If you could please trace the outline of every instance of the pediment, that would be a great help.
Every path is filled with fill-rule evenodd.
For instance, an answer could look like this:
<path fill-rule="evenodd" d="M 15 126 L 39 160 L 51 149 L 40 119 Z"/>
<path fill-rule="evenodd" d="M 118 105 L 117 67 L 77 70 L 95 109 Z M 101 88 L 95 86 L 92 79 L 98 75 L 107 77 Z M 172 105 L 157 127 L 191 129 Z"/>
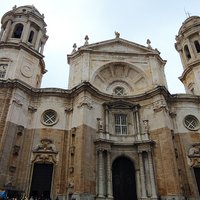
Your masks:
<path fill-rule="evenodd" d="M 86 50 L 102 52 L 125 53 L 143 54 L 146 54 L 151 53 L 149 54 L 155 53 L 153 54 L 158 53 L 157 51 L 149 47 L 146 47 L 136 43 L 130 42 L 130 41 L 119 38 L 114 39 L 96 43 L 90 45 L 86 45 L 78 49 L 82 49 Z"/>
<path fill-rule="evenodd" d="M 136 107 L 137 105 L 124 101 L 118 100 L 120 101 L 116 101 L 104 103 L 104 106 L 109 108 L 110 109 L 132 109 Z"/>

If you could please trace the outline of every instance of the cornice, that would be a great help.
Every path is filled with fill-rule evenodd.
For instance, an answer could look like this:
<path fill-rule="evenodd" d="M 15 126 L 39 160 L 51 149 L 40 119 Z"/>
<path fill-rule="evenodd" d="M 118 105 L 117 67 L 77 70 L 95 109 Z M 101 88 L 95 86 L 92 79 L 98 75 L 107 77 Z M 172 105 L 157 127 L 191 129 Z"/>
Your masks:
<path fill-rule="evenodd" d="M 100 54 L 113 55 L 113 54 L 117 56 L 128 56 L 126 57 L 135 56 L 153 56 L 157 57 L 157 58 L 161 63 L 165 64 L 166 62 L 166 60 L 163 60 L 157 52 L 149 52 L 141 53 L 125 52 L 121 52 L 105 51 L 101 50 L 85 49 L 81 49 L 76 52 L 72 54 L 68 54 L 67 56 L 68 64 L 70 64 L 70 59 L 74 59 L 74 58 L 78 57 L 84 53 L 96 54 Z"/>
<path fill-rule="evenodd" d="M 44 74 L 46 72 L 45 68 L 45 64 L 43 59 L 44 57 L 44 56 L 32 48 L 27 45 L 27 44 L 22 42 L 18 43 L 10 42 L 0 42 L 0 49 L 8 48 L 12 49 L 16 49 L 18 50 L 22 49 L 28 52 L 33 55 L 33 56 L 38 58 L 40 61 L 41 66 L 42 64 L 42 73 Z"/>
<path fill-rule="evenodd" d="M 28 46 L 26 43 L 22 42 L 17 43 L 13 42 L 4 42 L 0 41 L 0 48 L 10 48 L 19 49 L 23 49 L 27 51 L 32 54 L 34 54 L 34 56 L 36 56 L 40 59 L 44 58 L 44 56 L 34 49 Z"/>
<path fill-rule="evenodd" d="M 184 70 L 182 74 L 179 78 L 182 82 L 186 79 L 186 77 L 188 74 L 189 73 L 193 70 L 193 68 L 198 66 L 199 62 L 200 61 L 196 61 L 196 60 L 192 62 L 188 64 L 187 63 L 187 68 Z"/>
<path fill-rule="evenodd" d="M 187 102 L 196 103 L 200 103 L 200 97 L 199 95 L 187 94 L 172 94 L 170 98 L 170 102 L 178 103 L 179 102 Z"/>
<path fill-rule="evenodd" d="M 166 100 L 168 102 L 189 102 L 200 103 L 200 96 L 195 95 L 183 94 L 175 94 L 171 95 L 167 89 L 163 86 L 159 86 L 153 89 L 139 95 L 133 95 L 120 97 L 112 95 L 106 94 L 100 91 L 88 82 L 84 82 L 71 89 L 51 88 L 34 88 L 19 80 L 13 80 L 7 79 L 9 80 L 0 80 L 0 87 L 3 88 L 7 88 L 20 89 L 22 90 L 29 95 L 30 95 L 34 97 L 38 97 L 53 96 L 63 98 L 68 98 L 70 99 L 75 97 L 81 93 L 82 92 L 88 92 L 94 97 L 106 102 L 131 102 L 132 105 L 137 105 L 139 101 L 150 99 L 158 95 L 162 95 Z"/>

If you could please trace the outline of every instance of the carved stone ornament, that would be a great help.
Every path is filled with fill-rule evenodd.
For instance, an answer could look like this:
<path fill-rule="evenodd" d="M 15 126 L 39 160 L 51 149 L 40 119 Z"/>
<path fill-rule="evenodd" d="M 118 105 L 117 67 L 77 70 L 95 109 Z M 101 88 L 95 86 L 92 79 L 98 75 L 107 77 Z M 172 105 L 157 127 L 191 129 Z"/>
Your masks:
<path fill-rule="evenodd" d="M 145 143 L 147 144 L 143 143 L 145 144 L 142 143 L 138 145 L 138 153 L 147 152 L 151 152 L 151 145 L 148 143 L 149 144 Z"/>
<path fill-rule="evenodd" d="M 200 143 L 196 143 L 198 144 L 194 144 L 189 148 L 187 158 L 188 156 L 188 164 L 192 167 L 200 167 Z"/>
<path fill-rule="evenodd" d="M 21 99 L 14 98 L 12 102 L 16 105 L 18 106 L 22 106 L 23 104 L 21 100 Z"/>
<path fill-rule="evenodd" d="M 153 103 L 153 108 L 154 112 L 158 112 L 163 110 L 168 111 L 168 109 L 166 103 L 164 99 L 160 99 L 162 100 L 159 100 Z"/>
<path fill-rule="evenodd" d="M 144 133 L 149 133 L 149 121 L 147 120 L 143 120 L 143 125 Z"/>
<path fill-rule="evenodd" d="M 101 118 L 97 118 L 97 130 L 98 132 L 102 132 L 103 130 L 103 120 Z"/>
<path fill-rule="evenodd" d="M 43 138 L 37 146 L 33 149 L 33 153 L 32 162 L 37 162 L 48 163 L 52 163 L 56 164 L 58 160 L 58 151 L 57 153 L 56 149 L 55 145 L 54 145 L 52 140 L 47 138 Z"/>
<path fill-rule="evenodd" d="M 71 178 L 68 183 L 68 188 L 74 188 L 74 180 Z"/>
<path fill-rule="evenodd" d="M 29 78 L 33 76 L 33 67 L 31 66 L 26 65 L 21 67 L 21 72 L 24 77 Z"/>
<path fill-rule="evenodd" d="M 111 150 L 111 148 L 110 143 L 109 143 L 102 141 L 96 141 L 96 148 L 97 152 L 101 151 L 100 152 L 106 151 L 110 152 Z"/>
<path fill-rule="evenodd" d="M 92 108 L 92 103 L 91 99 L 85 96 L 83 97 L 82 98 L 79 102 L 78 106 L 76 107 L 81 108 L 85 107 L 88 108 L 90 111 L 93 107 Z"/>

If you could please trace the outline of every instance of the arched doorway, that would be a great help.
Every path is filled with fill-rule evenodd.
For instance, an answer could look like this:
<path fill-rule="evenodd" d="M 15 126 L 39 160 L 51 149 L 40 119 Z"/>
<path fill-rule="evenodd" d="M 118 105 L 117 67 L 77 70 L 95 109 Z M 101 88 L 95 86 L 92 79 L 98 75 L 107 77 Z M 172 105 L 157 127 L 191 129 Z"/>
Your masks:
<path fill-rule="evenodd" d="M 113 163 L 112 168 L 113 186 L 113 192 L 114 200 L 137 200 L 136 189 L 135 173 L 135 169 L 133 164 L 128 158 L 124 157 L 118 157 Z"/>
<path fill-rule="evenodd" d="M 200 168 L 198 167 L 194 167 L 194 172 L 195 176 L 198 189 L 200 195 Z"/>
<path fill-rule="evenodd" d="M 32 179 L 30 191 L 30 195 L 28 196 L 32 197 L 31 196 L 35 199 L 50 199 L 51 189 L 52 180 L 53 168 L 53 164 L 47 164 L 39 163 L 35 163 L 34 166 L 32 175 Z"/>

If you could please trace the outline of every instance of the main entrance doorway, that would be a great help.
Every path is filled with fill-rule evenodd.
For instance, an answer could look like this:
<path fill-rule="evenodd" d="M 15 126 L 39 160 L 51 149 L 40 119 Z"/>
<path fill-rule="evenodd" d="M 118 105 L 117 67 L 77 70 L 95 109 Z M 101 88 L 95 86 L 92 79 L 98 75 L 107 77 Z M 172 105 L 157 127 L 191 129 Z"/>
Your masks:
<path fill-rule="evenodd" d="M 200 168 L 195 167 L 194 170 L 196 181 L 199 193 L 200 195 Z"/>
<path fill-rule="evenodd" d="M 30 192 L 30 198 L 31 196 L 35 199 L 50 199 L 51 190 L 52 178 L 53 168 L 53 164 L 43 164 L 35 163 L 34 166 L 32 177 L 31 187 Z"/>
<path fill-rule="evenodd" d="M 135 173 L 134 165 L 133 164 L 128 158 L 124 157 L 118 157 L 113 163 L 112 167 L 113 187 L 113 192 L 114 200 L 137 200 L 136 190 Z"/>

